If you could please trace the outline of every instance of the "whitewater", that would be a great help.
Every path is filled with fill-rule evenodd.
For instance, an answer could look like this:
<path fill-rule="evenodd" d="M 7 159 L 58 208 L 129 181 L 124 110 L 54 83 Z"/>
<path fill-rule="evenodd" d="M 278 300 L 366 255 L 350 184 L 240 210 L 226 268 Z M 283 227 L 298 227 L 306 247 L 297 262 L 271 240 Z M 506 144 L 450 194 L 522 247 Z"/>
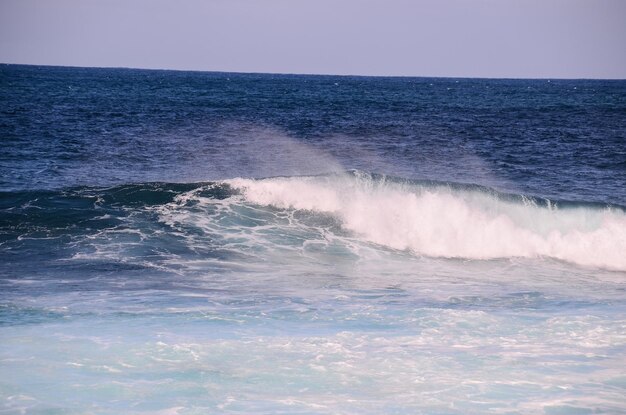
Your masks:
<path fill-rule="evenodd" d="M 236 179 L 225 182 L 243 193 L 245 199 L 253 203 L 287 209 L 305 210 L 330 214 L 338 218 L 344 227 L 365 240 L 391 248 L 436 257 L 483 259 L 514 257 L 549 257 L 580 264 L 626 271 L 626 215 L 621 207 L 607 207 L 571 206 L 560 209 L 557 203 L 546 200 L 540 206 L 535 199 L 522 196 L 506 200 L 493 191 L 461 190 L 445 186 L 422 186 L 387 180 L 384 176 L 374 180 L 370 175 L 357 172 L 351 177 L 304 177 L 257 180 Z"/>

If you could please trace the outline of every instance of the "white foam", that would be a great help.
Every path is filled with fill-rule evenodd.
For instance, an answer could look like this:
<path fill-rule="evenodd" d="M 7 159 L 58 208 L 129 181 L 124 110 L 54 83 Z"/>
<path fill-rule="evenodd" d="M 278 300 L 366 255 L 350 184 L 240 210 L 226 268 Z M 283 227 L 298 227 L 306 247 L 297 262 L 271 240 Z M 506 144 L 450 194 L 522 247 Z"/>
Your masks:
<path fill-rule="evenodd" d="M 488 259 L 508 257 L 549 257 L 582 265 L 617 270 L 626 270 L 626 215 L 621 210 L 584 207 L 566 208 L 538 206 L 530 201 L 524 202 L 508 201 L 480 191 L 453 190 L 448 187 L 429 187 L 388 182 L 383 179 L 373 180 L 367 176 L 355 177 L 324 176 L 320 177 L 295 177 L 258 180 L 246 179 L 234 179 L 226 182 L 240 191 L 248 202 L 285 209 L 306 210 L 335 215 L 344 227 L 366 241 L 401 250 L 407 250 L 428 256 L 476 259 Z"/>

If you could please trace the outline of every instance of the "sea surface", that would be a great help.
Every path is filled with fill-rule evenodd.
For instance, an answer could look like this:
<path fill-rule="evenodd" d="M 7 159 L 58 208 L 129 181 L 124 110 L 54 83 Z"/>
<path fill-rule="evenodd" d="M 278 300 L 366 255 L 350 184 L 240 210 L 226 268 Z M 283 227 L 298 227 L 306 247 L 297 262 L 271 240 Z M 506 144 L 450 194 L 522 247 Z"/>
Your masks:
<path fill-rule="evenodd" d="M 626 413 L 626 81 L 400 78 L 248 74 L 0 65 L 0 413 L 7 414 L 612 414 Z"/>

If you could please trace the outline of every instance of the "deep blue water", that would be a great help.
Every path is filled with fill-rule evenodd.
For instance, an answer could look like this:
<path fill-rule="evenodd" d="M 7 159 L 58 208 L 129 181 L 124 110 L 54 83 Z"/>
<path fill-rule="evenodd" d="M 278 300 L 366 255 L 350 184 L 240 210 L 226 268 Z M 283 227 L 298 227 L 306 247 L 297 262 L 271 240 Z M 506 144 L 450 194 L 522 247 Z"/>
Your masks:
<path fill-rule="evenodd" d="M 56 189 L 79 185 L 107 185 L 154 181 L 200 181 L 243 176 L 262 177 L 324 169 L 317 166 L 305 166 L 288 159 L 269 160 L 267 141 L 273 136 L 285 136 L 330 154 L 346 169 L 354 168 L 406 177 L 498 185 L 527 193 L 568 199 L 626 204 L 626 81 L 561 80 L 506 80 L 306 76 L 44 67 L 3 65 L 0 73 L 3 143 L 1 185 L 3 189 Z"/>
<path fill-rule="evenodd" d="M 246 74 L 0 65 L 0 410 L 9 413 L 390 413 L 458 414 L 477 413 L 617 413 L 626 412 L 626 134 L 626 81 L 401 78 Z"/>

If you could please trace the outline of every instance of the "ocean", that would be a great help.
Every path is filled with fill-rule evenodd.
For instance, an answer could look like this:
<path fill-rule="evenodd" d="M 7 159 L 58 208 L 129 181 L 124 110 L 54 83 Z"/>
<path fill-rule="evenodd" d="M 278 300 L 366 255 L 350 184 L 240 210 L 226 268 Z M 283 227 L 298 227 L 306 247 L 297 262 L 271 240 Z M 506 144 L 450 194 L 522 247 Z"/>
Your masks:
<path fill-rule="evenodd" d="M 2 65 L 0 74 L 0 414 L 611 414 L 626 413 L 626 81 L 474 79 L 284 75 Z"/>

